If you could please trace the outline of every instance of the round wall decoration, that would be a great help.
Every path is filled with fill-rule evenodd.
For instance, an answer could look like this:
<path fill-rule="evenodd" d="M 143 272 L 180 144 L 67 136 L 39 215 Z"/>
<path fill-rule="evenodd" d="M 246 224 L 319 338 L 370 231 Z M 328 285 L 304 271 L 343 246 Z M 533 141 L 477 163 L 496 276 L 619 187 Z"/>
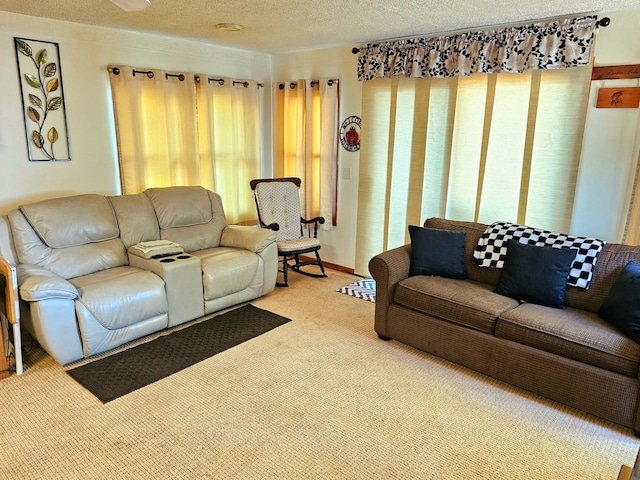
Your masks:
<path fill-rule="evenodd" d="M 342 123 L 340 131 L 340 141 L 342 146 L 347 150 L 353 152 L 360 150 L 360 137 L 361 119 L 357 116 L 348 116 Z"/>

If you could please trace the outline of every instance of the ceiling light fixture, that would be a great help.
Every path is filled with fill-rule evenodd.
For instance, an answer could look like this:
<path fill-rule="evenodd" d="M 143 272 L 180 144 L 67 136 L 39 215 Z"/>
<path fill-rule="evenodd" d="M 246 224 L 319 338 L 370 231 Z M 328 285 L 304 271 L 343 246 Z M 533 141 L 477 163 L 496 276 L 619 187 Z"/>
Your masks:
<path fill-rule="evenodd" d="M 150 4 L 150 0 L 111 0 L 114 4 L 118 6 L 125 11 L 140 11 L 146 9 Z"/>
<path fill-rule="evenodd" d="M 244 29 L 242 25 L 230 23 L 221 23 L 214 26 L 218 29 L 223 31 L 232 32 L 240 31 Z"/>

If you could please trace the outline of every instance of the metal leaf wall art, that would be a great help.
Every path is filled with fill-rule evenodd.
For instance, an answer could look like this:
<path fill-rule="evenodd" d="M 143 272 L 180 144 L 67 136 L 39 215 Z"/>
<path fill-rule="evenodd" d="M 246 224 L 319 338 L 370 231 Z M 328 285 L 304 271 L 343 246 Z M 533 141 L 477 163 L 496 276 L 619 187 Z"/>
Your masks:
<path fill-rule="evenodd" d="M 58 44 L 48 42 L 18 38 L 14 37 L 16 49 L 27 135 L 27 141 L 30 161 L 49 161 L 70 160 L 69 144 L 64 106 L 64 102 Z"/>

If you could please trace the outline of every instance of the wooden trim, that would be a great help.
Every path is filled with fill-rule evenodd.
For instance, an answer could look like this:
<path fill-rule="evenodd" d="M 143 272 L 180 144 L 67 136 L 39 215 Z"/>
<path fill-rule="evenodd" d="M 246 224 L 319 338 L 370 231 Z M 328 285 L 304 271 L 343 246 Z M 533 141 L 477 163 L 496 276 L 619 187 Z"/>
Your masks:
<path fill-rule="evenodd" d="M 0 325 L 0 354 L 1 352 L 0 359 L 0 380 L 8 377 L 9 375 L 8 365 L 6 352 L 4 351 L 5 339 L 4 341 L 3 330 Z"/>
<path fill-rule="evenodd" d="M 633 468 L 627 465 L 622 465 L 620 470 L 619 475 L 617 480 L 633 480 L 640 479 L 640 450 L 637 455 L 635 463 Z"/>
<path fill-rule="evenodd" d="M 4 298 L 7 317 L 9 319 L 10 325 L 13 325 L 15 316 L 15 305 L 13 299 L 13 291 L 12 287 L 13 283 L 13 272 L 15 271 L 4 258 L 0 257 L 0 275 L 5 276 L 5 287 Z M 4 348 L 6 340 L 4 338 L 2 326 L 0 324 L 0 379 L 3 379 L 9 376 L 9 369 L 7 359 L 7 353 Z"/>
<path fill-rule="evenodd" d="M 633 64 L 631 65 L 623 65 L 601 66 L 593 67 L 592 71 L 591 80 L 621 79 L 640 78 L 640 64 Z"/>
<path fill-rule="evenodd" d="M 354 275 L 354 269 L 331 263 L 325 262 L 323 260 L 323 265 L 328 268 L 334 270 Z"/>
<path fill-rule="evenodd" d="M 250 181 L 250 186 L 253 191 L 259 183 L 264 182 L 290 182 L 295 184 L 299 189 L 301 186 L 301 179 L 297 177 L 285 177 L 281 178 L 259 179 L 254 179 Z"/>
<path fill-rule="evenodd" d="M 21 347 L 20 324 L 19 299 L 18 293 L 16 268 L 12 265 L 4 258 L 0 256 L 0 275 L 4 276 L 5 282 L 5 289 L 4 296 L 6 313 L 9 323 L 13 328 L 14 336 L 14 347 L 16 358 L 16 370 L 18 374 L 22 374 L 22 362 Z M 3 365 L 2 360 L 4 360 L 5 366 L 8 370 L 6 363 L 6 352 L 4 352 L 4 339 L 2 339 L 2 345 L 0 349 L 2 356 L 0 360 L 0 378 L 2 378 Z M 0 340 L 2 336 L 0 331 Z"/>
<path fill-rule="evenodd" d="M 7 317 L 12 325 L 16 324 L 18 321 L 18 312 L 17 310 L 19 307 L 17 295 L 17 279 L 15 267 L 2 257 L 0 257 L 0 275 L 4 276 L 6 281 L 5 288 L 5 304 Z"/>
<path fill-rule="evenodd" d="M 343 272 L 354 275 L 354 269 L 331 263 L 323 261 L 323 265 L 327 268 L 334 270 Z M 308 257 L 301 254 L 300 258 L 305 261 L 315 261 L 315 258 Z"/>
<path fill-rule="evenodd" d="M 626 465 L 622 465 L 622 466 L 619 473 L 618 480 L 631 480 L 632 468 Z"/>

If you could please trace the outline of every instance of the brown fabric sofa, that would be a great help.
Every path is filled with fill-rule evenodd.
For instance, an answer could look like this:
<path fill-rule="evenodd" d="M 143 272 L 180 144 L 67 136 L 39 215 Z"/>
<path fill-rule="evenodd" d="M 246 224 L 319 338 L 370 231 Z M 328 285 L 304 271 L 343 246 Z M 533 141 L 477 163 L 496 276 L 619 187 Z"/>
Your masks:
<path fill-rule="evenodd" d="M 640 437 L 639 385 L 640 346 L 600 318 L 597 313 L 619 273 L 629 261 L 640 262 L 640 247 L 608 243 L 599 254 L 589 290 L 568 286 L 565 293 L 565 307 L 560 309 L 525 303 L 493 293 L 501 274 L 501 269 L 479 267 L 472 262 L 472 253 L 487 225 L 477 223 L 431 218 L 424 222 L 424 227 L 466 231 L 465 257 L 466 279 L 462 280 L 425 276 L 409 276 L 411 244 L 384 252 L 371 259 L 369 269 L 376 282 L 375 330 L 382 340 L 393 339 L 547 398 L 632 429 Z"/>

